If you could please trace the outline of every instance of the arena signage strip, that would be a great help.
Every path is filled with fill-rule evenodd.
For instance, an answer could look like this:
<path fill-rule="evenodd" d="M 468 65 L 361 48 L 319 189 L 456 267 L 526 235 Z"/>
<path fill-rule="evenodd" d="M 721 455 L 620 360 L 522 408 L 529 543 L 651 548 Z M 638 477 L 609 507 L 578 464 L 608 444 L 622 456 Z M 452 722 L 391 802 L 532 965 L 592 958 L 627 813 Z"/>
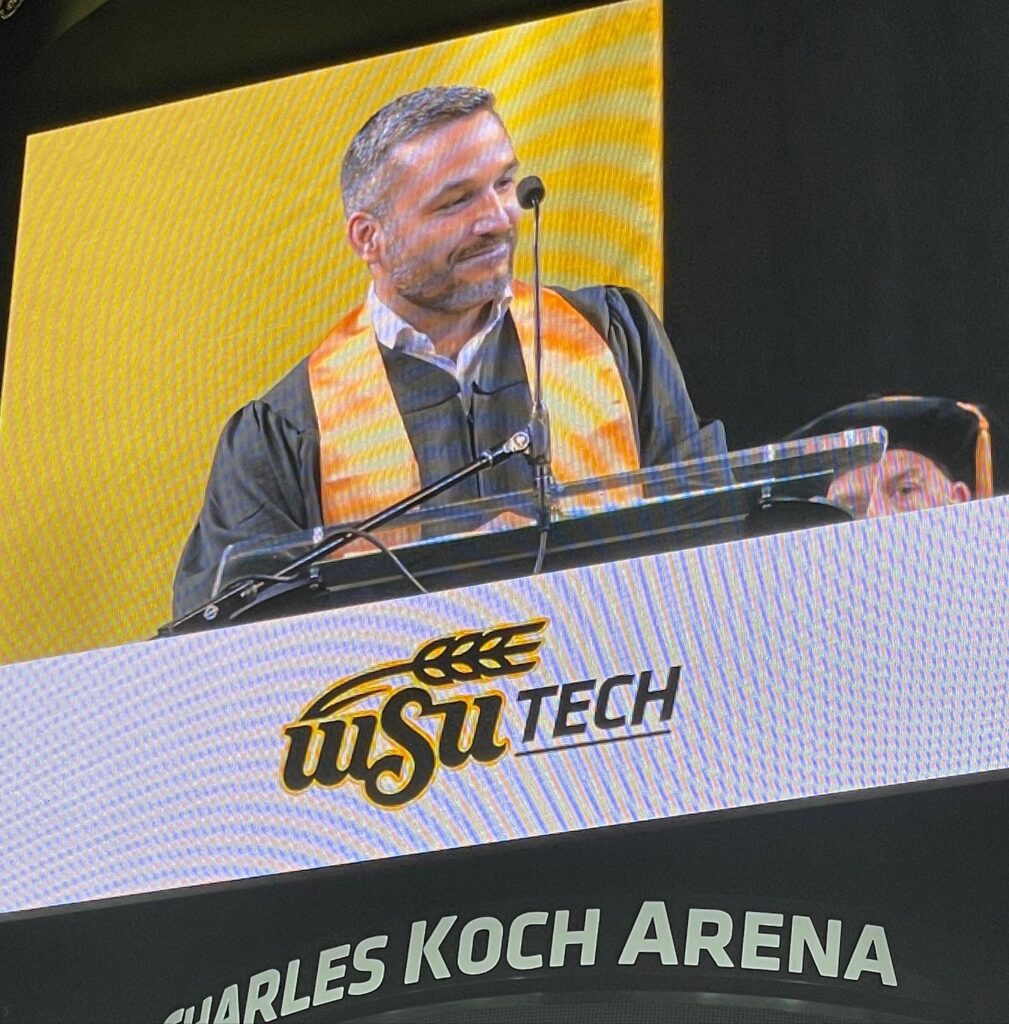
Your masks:
<path fill-rule="evenodd" d="M 259 971 L 166 1015 L 164 1024 L 249 1024 L 293 1016 L 310 1008 L 432 982 L 454 983 L 505 968 L 519 972 L 600 967 L 634 969 L 642 962 L 678 973 L 695 969 L 789 975 L 811 981 L 898 989 L 899 982 L 884 925 L 829 918 L 823 926 L 807 916 L 752 910 L 730 912 L 719 908 L 691 907 L 678 917 L 662 900 L 644 900 L 629 929 L 605 942 L 606 921 L 599 907 L 525 910 L 506 919 L 486 914 L 465 920 L 456 914 L 412 922 L 398 934 L 378 934 L 324 948 L 311 963 L 298 958 Z M 616 956 L 613 963 L 602 964 L 603 949 Z M 392 963 L 400 970 L 396 976 L 389 972 Z"/>

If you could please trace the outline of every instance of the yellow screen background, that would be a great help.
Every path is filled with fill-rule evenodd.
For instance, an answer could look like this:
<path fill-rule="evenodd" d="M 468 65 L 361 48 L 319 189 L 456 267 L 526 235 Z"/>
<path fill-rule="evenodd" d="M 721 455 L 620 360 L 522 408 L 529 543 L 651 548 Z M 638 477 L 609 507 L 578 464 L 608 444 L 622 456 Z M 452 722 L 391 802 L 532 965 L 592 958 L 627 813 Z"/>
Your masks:
<path fill-rule="evenodd" d="M 601 283 L 630 284 L 661 312 L 662 251 L 661 4 L 658 0 L 634 0 L 51 131 L 28 138 L 0 423 L 0 476 L 7 488 L 0 509 L 5 567 L 0 585 L 0 661 L 14 661 L 143 639 L 171 616 L 171 582 L 179 555 L 199 510 L 217 436 L 231 412 L 263 392 L 314 347 L 334 322 L 365 295 L 369 277 L 346 244 L 338 185 L 340 161 L 350 139 L 371 113 L 397 95 L 431 84 L 473 84 L 493 90 L 525 172 L 541 175 L 549 189 L 544 209 L 544 281 L 573 287 Z M 531 277 L 531 238 L 527 229 L 517 258 L 516 275 Z"/>

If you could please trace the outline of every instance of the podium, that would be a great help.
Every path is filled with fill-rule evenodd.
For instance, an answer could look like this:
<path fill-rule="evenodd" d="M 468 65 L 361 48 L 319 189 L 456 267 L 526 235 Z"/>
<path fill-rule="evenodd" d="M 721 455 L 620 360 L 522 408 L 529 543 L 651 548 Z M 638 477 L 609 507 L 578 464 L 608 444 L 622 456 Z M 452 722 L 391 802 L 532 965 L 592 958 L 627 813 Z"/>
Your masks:
<path fill-rule="evenodd" d="M 554 486 L 542 568 L 547 572 L 707 544 L 722 543 L 763 532 L 851 520 L 850 514 L 826 501 L 830 481 L 840 474 L 877 467 L 886 446 L 886 432 L 880 427 L 780 443 L 623 474 Z M 540 535 L 537 495 L 532 490 L 444 506 L 422 507 L 371 533 L 374 540 L 361 539 L 312 566 L 312 585 L 239 609 L 241 621 L 404 596 L 415 593 L 527 576 L 536 564 Z M 258 538 L 229 546 L 222 554 L 213 593 L 224 593 L 243 580 L 284 575 L 285 567 L 328 539 L 340 536 L 350 524 L 263 540 Z M 207 628 L 229 624 L 227 615 L 204 620 Z"/>

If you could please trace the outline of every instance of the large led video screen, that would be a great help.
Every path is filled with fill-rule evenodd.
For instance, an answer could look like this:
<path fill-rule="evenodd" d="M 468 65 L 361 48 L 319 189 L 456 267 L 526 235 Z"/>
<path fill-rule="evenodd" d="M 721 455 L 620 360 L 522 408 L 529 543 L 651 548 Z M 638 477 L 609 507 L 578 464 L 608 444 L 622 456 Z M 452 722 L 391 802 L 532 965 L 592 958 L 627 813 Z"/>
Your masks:
<path fill-rule="evenodd" d="M 977 341 L 940 399 L 887 393 L 947 380 L 930 366 L 939 346 L 894 332 L 880 351 L 851 281 L 837 311 L 811 252 L 832 244 L 809 209 L 823 201 L 845 234 L 890 238 L 827 194 L 852 167 L 830 160 L 830 186 L 809 170 L 849 122 L 818 117 L 836 71 L 843 111 L 860 72 L 901 62 L 905 39 L 856 68 L 838 42 L 848 29 L 889 20 L 844 7 L 625 1 L 354 61 L 220 91 L 35 133 L 27 139 L 0 416 L 0 529 L 6 541 L 0 584 L 0 850 L 0 1020 L 153 1019 L 179 1024 L 268 1019 L 400 1021 L 614 1019 L 1003 1019 L 1000 810 L 1009 762 L 1009 504 L 999 466 L 1007 450 L 992 400 L 1002 370 Z M 372 504 L 351 503 L 355 528 L 404 490 L 384 477 L 390 462 L 411 463 L 412 427 L 432 406 L 424 389 L 384 392 L 398 356 L 445 371 L 428 324 L 458 343 L 448 360 L 474 444 L 486 362 L 509 350 L 530 384 L 517 424 L 533 434 L 531 333 L 537 315 L 532 224 L 540 202 L 556 503 L 537 524 L 541 551 L 581 553 L 545 566 L 514 539 L 537 531 L 491 490 L 437 535 L 438 520 L 396 522 L 404 552 L 428 547 L 445 560 L 432 593 L 409 596 L 351 579 L 366 559 L 336 558 L 291 581 L 259 550 L 236 570 L 240 590 L 326 581 L 366 600 L 286 606 L 217 631 L 220 596 L 181 604 L 177 576 L 227 485 L 244 499 L 317 481 L 322 524 L 341 523 L 341 483 L 358 475 Z M 303 477 L 250 482 L 220 454 L 250 420 L 280 466 L 299 459 Z M 434 101 L 471 107 L 396 144 L 398 173 L 382 140 L 400 118 L 430 115 Z M 769 152 L 801 151 L 809 193 L 778 186 Z M 803 339 L 802 307 L 821 304 L 837 333 Z M 290 420 L 292 381 L 307 382 L 312 434 Z M 410 471 L 457 464 L 435 432 Z M 752 85 L 774 108 L 765 120 L 740 98 Z M 797 425 L 878 385 L 884 395 Z M 379 24 L 355 55 L 391 47 Z M 921 35 L 934 34 L 936 8 L 922 6 Z M 577 484 L 621 473 L 606 493 Z M 522 571 L 484 572 L 496 555 Z M 897 290 L 879 262 L 872 285 Z M 931 372 L 901 376 L 904 357 Z M 289 538 L 267 557 L 289 559 Z"/>

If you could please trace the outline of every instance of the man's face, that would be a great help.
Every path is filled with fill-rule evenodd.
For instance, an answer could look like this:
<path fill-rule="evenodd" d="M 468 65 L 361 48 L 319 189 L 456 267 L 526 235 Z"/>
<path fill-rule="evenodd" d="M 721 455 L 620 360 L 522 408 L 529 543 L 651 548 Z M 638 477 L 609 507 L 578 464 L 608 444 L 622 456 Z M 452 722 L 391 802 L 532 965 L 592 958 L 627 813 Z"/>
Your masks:
<path fill-rule="evenodd" d="M 395 307 L 397 297 L 425 310 L 459 313 L 482 306 L 501 296 L 511 280 L 519 209 L 514 188 L 518 163 L 508 135 L 494 113 L 481 111 L 414 137 L 392 149 L 383 216 L 376 219 L 373 252 L 369 261 L 379 298 Z"/>
<path fill-rule="evenodd" d="M 875 467 L 862 467 L 841 475 L 832 483 L 828 492 L 828 499 L 845 508 L 857 518 L 869 518 L 969 501 L 971 495 L 968 486 L 960 481 L 951 481 L 935 462 L 923 455 L 907 449 L 891 449 L 885 453 L 879 467 L 878 478 Z"/>

